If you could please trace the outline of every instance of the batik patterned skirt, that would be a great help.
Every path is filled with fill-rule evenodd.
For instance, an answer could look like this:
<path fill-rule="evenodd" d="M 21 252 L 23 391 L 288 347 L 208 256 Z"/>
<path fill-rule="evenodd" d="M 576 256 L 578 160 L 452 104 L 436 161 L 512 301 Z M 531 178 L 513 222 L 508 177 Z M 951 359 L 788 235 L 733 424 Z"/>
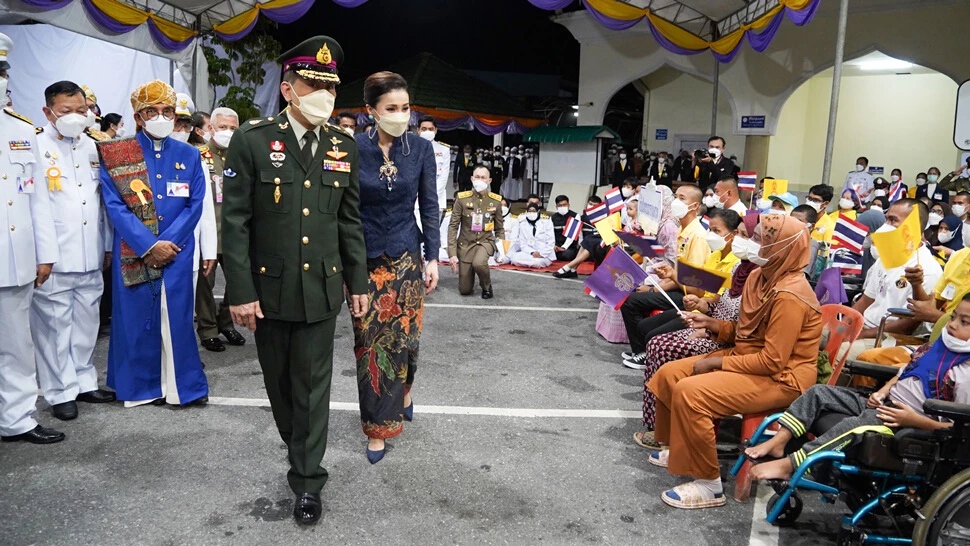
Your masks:
<path fill-rule="evenodd" d="M 714 352 L 730 346 L 726 344 L 720 344 L 712 339 L 692 339 L 693 329 L 688 328 L 664 334 L 658 335 L 649 340 L 646 351 L 647 355 L 644 373 L 643 406 L 643 422 L 646 429 L 653 431 L 656 417 L 656 396 L 646 387 L 649 381 L 662 365 L 673 361 Z M 710 317 L 723 321 L 735 322 L 739 319 L 741 296 L 732 299 L 726 291 L 716 302 L 709 304 Z"/>
<path fill-rule="evenodd" d="M 423 302 L 425 290 L 420 262 L 416 254 L 406 253 L 399 258 L 381 257 L 368 260 L 370 308 L 365 316 L 354 320 L 355 348 L 360 409 L 363 431 L 368 437 L 386 439 L 399 435 L 403 429 L 404 395 L 411 390 L 417 366 L 419 343 L 423 319 Z"/>

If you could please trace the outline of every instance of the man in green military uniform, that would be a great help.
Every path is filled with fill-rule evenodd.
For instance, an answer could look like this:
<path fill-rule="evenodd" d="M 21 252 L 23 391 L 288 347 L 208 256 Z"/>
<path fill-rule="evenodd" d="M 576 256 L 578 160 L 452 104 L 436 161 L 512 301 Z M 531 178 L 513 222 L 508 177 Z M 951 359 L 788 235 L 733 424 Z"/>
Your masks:
<path fill-rule="evenodd" d="M 233 134 L 224 165 L 223 246 L 232 320 L 254 331 L 259 359 L 277 427 L 288 448 L 290 467 L 287 478 L 296 498 L 294 517 L 298 523 L 315 524 L 323 510 L 319 494 L 328 477 L 321 465 L 327 442 L 335 322 L 344 299 L 344 283 L 350 295 L 349 305 L 355 318 L 363 316 L 368 306 L 365 244 L 359 214 L 359 190 L 356 142 L 341 129 L 326 123 L 333 109 L 338 66 L 343 60 L 343 50 L 334 39 L 321 35 L 307 40 L 280 56 L 284 77 L 279 89 L 290 106 L 281 116 L 247 121 Z"/>
<path fill-rule="evenodd" d="M 453 211 L 449 225 L 448 250 L 452 271 L 459 273 L 459 293 L 466 296 L 472 293 L 476 273 L 482 288 L 482 299 L 489 299 L 493 297 L 488 260 L 496 251 L 497 239 L 504 239 L 504 229 L 500 195 L 488 192 L 491 179 L 488 167 L 478 166 L 473 171 L 471 178 L 473 190 L 459 193 L 453 205 Z"/>

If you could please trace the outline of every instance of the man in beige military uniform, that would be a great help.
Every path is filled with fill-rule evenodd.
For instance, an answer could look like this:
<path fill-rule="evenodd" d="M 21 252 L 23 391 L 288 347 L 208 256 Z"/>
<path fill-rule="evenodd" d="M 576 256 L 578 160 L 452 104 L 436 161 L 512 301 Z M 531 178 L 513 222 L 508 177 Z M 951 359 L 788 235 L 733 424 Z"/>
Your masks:
<path fill-rule="evenodd" d="M 504 229 L 500 195 L 488 192 L 491 179 L 488 167 L 479 166 L 474 169 L 471 178 L 473 190 L 460 192 L 455 200 L 449 225 L 448 250 L 452 271 L 459 273 L 459 292 L 464 296 L 472 293 L 476 273 L 482 288 L 482 299 L 489 299 L 493 297 L 488 260 L 496 251 L 497 247 L 496 239 L 504 239 Z"/>

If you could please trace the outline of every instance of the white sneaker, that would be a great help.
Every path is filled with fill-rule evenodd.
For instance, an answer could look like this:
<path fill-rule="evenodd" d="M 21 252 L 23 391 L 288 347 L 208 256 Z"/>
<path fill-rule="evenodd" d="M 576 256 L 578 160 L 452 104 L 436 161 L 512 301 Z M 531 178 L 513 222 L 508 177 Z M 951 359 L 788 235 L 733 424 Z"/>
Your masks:
<path fill-rule="evenodd" d="M 631 359 L 624 359 L 623 364 L 626 367 L 632 369 L 642 370 L 646 368 L 645 359 L 646 361 L 646 353 L 641 353 L 636 355 Z"/>
<path fill-rule="evenodd" d="M 638 354 L 631 351 L 626 351 L 621 354 L 622 361 L 623 360 L 631 360 Z"/>

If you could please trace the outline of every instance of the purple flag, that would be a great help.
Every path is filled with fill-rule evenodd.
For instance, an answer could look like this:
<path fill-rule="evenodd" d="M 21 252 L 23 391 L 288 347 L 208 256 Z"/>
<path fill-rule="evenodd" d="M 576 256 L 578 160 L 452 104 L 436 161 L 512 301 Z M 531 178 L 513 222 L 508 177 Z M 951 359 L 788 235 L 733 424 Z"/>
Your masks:
<path fill-rule="evenodd" d="M 691 265 L 681 260 L 678 260 L 677 267 L 677 279 L 680 284 L 701 289 L 707 292 L 714 293 L 718 293 L 723 286 L 728 282 L 729 276 L 713 271 L 704 268 Z"/>
<path fill-rule="evenodd" d="M 620 231 L 613 230 L 619 239 L 631 247 L 638 254 L 646 258 L 662 257 L 665 252 L 665 247 L 658 242 L 655 238 L 650 238 Z"/>
<path fill-rule="evenodd" d="M 608 254 L 601 264 L 584 282 L 586 293 L 594 296 L 615 309 L 619 309 L 633 290 L 637 288 L 648 277 L 639 265 L 623 250 L 615 247 Z"/>
<path fill-rule="evenodd" d="M 820 304 L 842 304 L 848 302 L 848 298 L 843 283 L 840 268 L 833 267 L 827 269 L 822 272 L 818 280 L 815 288 L 815 292 Z"/>

